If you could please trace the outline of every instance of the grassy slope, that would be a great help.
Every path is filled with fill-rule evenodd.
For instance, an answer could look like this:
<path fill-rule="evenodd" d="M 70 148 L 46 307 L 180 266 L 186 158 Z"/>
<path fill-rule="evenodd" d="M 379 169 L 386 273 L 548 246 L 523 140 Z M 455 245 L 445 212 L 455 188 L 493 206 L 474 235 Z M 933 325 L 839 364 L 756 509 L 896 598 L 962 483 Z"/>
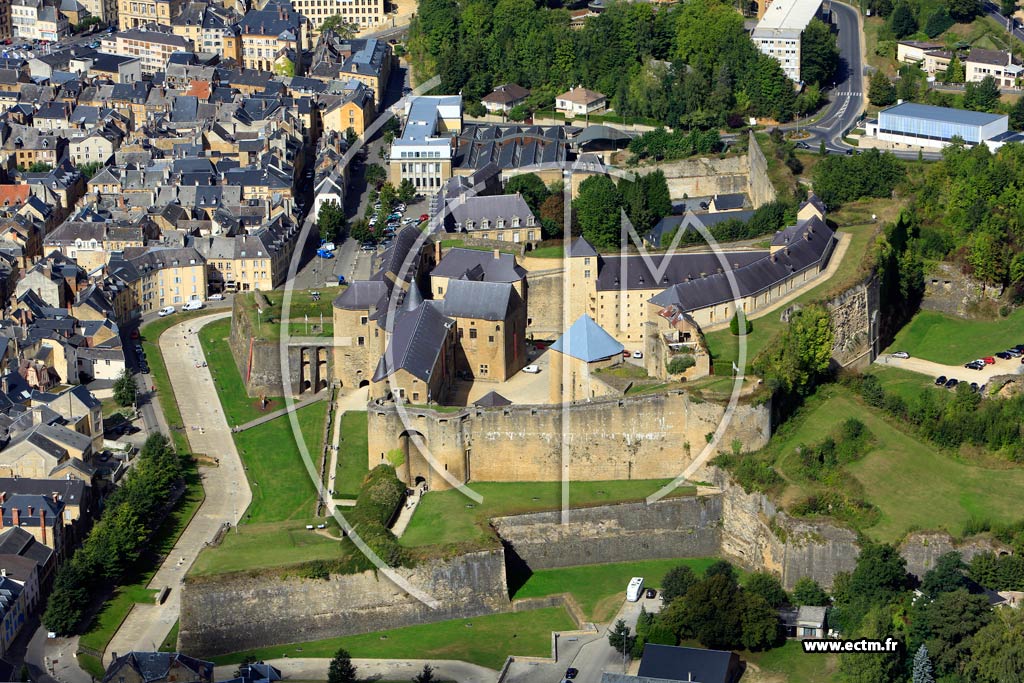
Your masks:
<path fill-rule="evenodd" d="M 889 351 L 904 350 L 917 357 L 944 364 L 961 364 L 976 358 L 989 355 L 1014 345 L 1024 343 L 1024 309 L 1017 309 L 1006 318 L 988 321 L 957 318 L 931 311 L 921 311 L 897 334 Z"/>
<path fill-rule="evenodd" d="M 335 495 L 355 498 L 358 494 L 362 482 L 368 471 L 368 452 L 367 413 L 363 411 L 350 411 L 342 415 L 341 430 L 335 486 Z"/>
<path fill-rule="evenodd" d="M 520 598 L 544 596 L 562 593 L 571 593 L 589 618 L 599 624 L 612 618 L 625 598 L 626 586 L 632 576 L 643 576 L 647 587 L 658 587 L 666 573 L 672 568 L 684 564 L 690 566 L 699 576 L 714 562 L 716 558 L 686 558 L 688 559 L 647 560 L 632 562 L 589 565 L 535 571 L 513 597 Z"/>
<path fill-rule="evenodd" d="M 305 525 L 291 522 L 243 524 L 224 537 L 220 547 L 204 549 L 189 572 L 189 577 L 272 567 L 279 567 L 311 560 L 332 560 L 344 557 L 348 549 L 347 545 L 305 529 Z"/>
<path fill-rule="evenodd" d="M 995 463 L 990 467 L 940 450 L 932 444 L 922 442 L 873 409 L 834 387 L 821 391 L 794 420 L 793 427 L 780 434 L 774 446 L 782 472 L 787 471 L 787 461 L 799 445 L 818 443 L 850 415 L 863 421 L 875 438 L 876 445 L 864 458 L 847 466 L 847 472 L 863 483 L 865 499 L 879 507 L 882 514 L 879 523 L 865 530 L 868 536 L 880 541 L 895 541 L 913 528 L 944 528 L 955 534 L 961 533 L 965 522 L 974 517 L 1006 522 L 1020 519 L 1019 492 L 1024 484 L 1024 468 Z M 785 497 L 789 498 L 794 491 L 787 491 Z"/>
<path fill-rule="evenodd" d="M 231 319 L 224 319 L 209 324 L 200 331 L 199 336 L 229 426 L 235 426 L 263 416 L 267 411 L 261 410 L 258 404 L 258 399 L 248 397 L 240 374 L 227 340 L 230 334 Z M 283 407 L 281 400 L 272 398 L 269 410 Z"/>
<path fill-rule="evenodd" d="M 492 517 L 561 509 L 561 482 L 487 483 L 471 483 L 471 488 L 484 497 L 483 503 L 477 505 L 455 490 L 427 492 L 400 542 L 407 547 L 441 544 L 472 543 L 480 544 L 489 543 L 492 537 L 487 522 Z M 571 482 L 570 504 L 580 506 L 641 500 L 665 484 L 667 480 L 635 480 L 611 482 Z M 692 493 L 694 489 L 680 488 L 675 494 Z"/>
<path fill-rule="evenodd" d="M 499 670 L 508 654 L 549 657 L 551 650 L 551 630 L 570 630 L 576 626 L 563 608 L 548 608 L 517 613 L 507 613 L 414 626 L 375 633 L 341 637 L 295 645 L 271 647 L 212 658 L 216 664 L 237 663 L 249 655 L 259 659 L 279 658 L 284 656 L 319 657 L 332 657 L 338 648 L 345 648 L 353 658 L 409 658 L 458 659 Z"/>

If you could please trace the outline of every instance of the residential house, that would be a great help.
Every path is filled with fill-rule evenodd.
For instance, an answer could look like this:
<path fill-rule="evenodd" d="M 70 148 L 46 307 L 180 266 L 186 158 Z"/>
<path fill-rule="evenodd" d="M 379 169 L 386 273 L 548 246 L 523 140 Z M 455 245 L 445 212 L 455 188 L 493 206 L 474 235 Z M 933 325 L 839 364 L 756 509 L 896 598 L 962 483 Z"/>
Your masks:
<path fill-rule="evenodd" d="M 788 608 L 779 610 L 779 616 L 788 638 L 805 639 L 824 639 L 827 634 L 826 622 L 827 608 L 822 606 L 805 606 L 795 608 Z"/>
<path fill-rule="evenodd" d="M 70 26 L 67 18 L 60 10 L 60 5 L 52 0 L 11 0 L 11 20 L 13 37 L 23 39 L 57 41 L 70 35 Z"/>
<path fill-rule="evenodd" d="M 600 93 L 578 86 L 557 96 L 555 106 L 556 110 L 568 116 L 583 116 L 602 111 L 607 107 L 607 98 Z"/>
<path fill-rule="evenodd" d="M 185 38 L 160 30 L 129 28 L 102 38 L 101 51 L 110 54 L 139 58 L 141 71 L 145 75 L 151 76 L 164 71 L 172 54 L 179 52 L 192 52 L 193 44 Z M 171 4 L 164 2 L 157 2 L 155 7 L 159 8 Z M 145 7 L 147 2 L 143 1 L 138 4 Z M 129 0 L 121 0 L 123 6 Z M 121 16 L 122 26 L 125 18 Z M 133 5 L 137 0 L 131 0 Z"/>
<path fill-rule="evenodd" d="M 189 301 L 206 299 L 207 285 L 206 260 L 194 247 L 176 248 L 151 248 L 139 256 L 128 259 L 124 253 L 112 253 L 108 265 L 108 273 L 117 276 L 131 287 L 141 315 L 145 315 L 170 305 L 179 306 Z"/>
<path fill-rule="evenodd" d="M 293 76 L 301 72 L 302 66 L 301 53 L 307 47 L 305 42 L 308 38 L 307 19 L 295 9 L 289 0 L 269 0 L 263 9 L 249 11 L 237 24 L 241 45 L 242 64 L 246 68 L 267 71 Z"/>
<path fill-rule="evenodd" d="M 525 103 L 530 91 L 514 83 L 500 85 L 490 93 L 482 98 L 481 102 L 489 113 L 496 114 L 507 114 L 512 109 Z"/>
<path fill-rule="evenodd" d="M 372 38 L 366 39 L 344 38 L 333 31 L 329 30 L 322 33 L 315 46 L 308 75 L 313 78 L 326 81 L 341 81 L 346 82 L 353 79 L 365 84 L 373 92 L 376 109 L 380 111 L 393 65 L 393 53 L 390 45 L 383 40 Z"/>
<path fill-rule="evenodd" d="M 142 27 L 152 24 L 169 26 L 174 18 L 180 13 L 184 4 L 184 0 L 118 0 L 117 21 L 121 31 Z"/>
<path fill-rule="evenodd" d="M 448 210 L 444 218 L 445 231 L 463 233 L 471 237 L 535 246 L 542 238 L 540 224 L 521 195 L 517 193 L 513 195 L 472 196 L 463 196 L 447 203 Z"/>
<path fill-rule="evenodd" d="M 1009 52 L 976 48 L 972 48 L 964 61 L 966 82 L 979 82 L 988 76 L 992 76 L 1000 88 L 1020 88 L 1020 81 L 1024 68 L 1020 59 L 1015 57 Z"/>
<path fill-rule="evenodd" d="M 173 652 L 143 652 L 133 651 L 125 654 L 112 653 L 112 661 L 102 679 L 102 683 L 213 683 L 213 663 Z"/>
<path fill-rule="evenodd" d="M 345 134 L 350 130 L 361 136 L 369 125 L 374 120 L 376 112 L 374 95 L 368 86 L 358 82 L 358 85 L 340 95 L 322 95 L 317 98 L 318 105 L 320 109 L 321 124 L 325 133 L 334 132 Z"/>

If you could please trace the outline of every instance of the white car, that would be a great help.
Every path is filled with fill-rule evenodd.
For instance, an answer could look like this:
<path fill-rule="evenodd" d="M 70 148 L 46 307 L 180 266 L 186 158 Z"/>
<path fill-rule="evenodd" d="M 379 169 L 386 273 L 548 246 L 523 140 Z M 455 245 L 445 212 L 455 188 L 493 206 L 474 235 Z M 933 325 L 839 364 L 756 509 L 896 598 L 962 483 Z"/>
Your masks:
<path fill-rule="evenodd" d="M 224 300 L 224 294 L 222 293 L 216 293 L 209 296 L 208 295 L 208 300 L 213 301 L 220 301 Z"/>
<path fill-rule="evenodd" d="M 892 357 L 898 359 L 906 359 L 910 358 L 910 354 L 905 351 L 899 351 L 891 354 Z"/>
<path fill-rule="evenodd" d="M 177 311 L 173 306 L 170 306 L 159 309 L 158 314 L 159 317 L 165 317 L 173 314 Z"/>
<path fill-rule="evenodd" d="M 533 374 L 537 374 L 541 371 L 539 365 L 531 364 L 523 367 L 523 372 Z"/>
<path fill-rule="evenodd" d="M 642 359 L 643 357 L 643 352 L 637 350 L 632 353 L 632 358 L 637 359 Z"/>
<path fill-rule="evenodd" d="M 328 242 L 323 245 L 322 246 L 321 248 L 327 251 L 331 251 L 332 252 L 336 250 L 336 246 L 334 242 Z"/>
<path fill-rule="evenodd" d="M 203 302 L 197 299 L 188 301 L 181 310 L 186 311 L 201 310 L 204 306 Z"/>

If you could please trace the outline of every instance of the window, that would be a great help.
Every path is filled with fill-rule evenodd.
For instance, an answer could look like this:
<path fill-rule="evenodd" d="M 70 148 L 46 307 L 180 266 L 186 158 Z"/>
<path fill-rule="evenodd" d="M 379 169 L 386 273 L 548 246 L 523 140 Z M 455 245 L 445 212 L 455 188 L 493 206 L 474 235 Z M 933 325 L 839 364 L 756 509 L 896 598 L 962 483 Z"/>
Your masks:
<path fill-rule="evenodd" d="M 591 261 L 590 257 L 585 257 L 584 260 L 584 265 L 590 265 L 590 261 Z"/>
<path fill-rule="evenodd" d="M 481 364 L 479 367 L 479 374 L 483 375 L 487 375 L 489 371 L 489 366 L 486 364 Z"/>
<path fill-rule="evenodd" d="M 471 339 L 476 339 L 477 337 L 477 330 L 473 328 L 472 327 L 469 331 L 470 340 Z"/>
<path fill-rule="evenodd" d="M 366 325 L 368 321 L 368 317 L 366 316 L 361 316 L 360 320 L 360 324 L 365 325 Z"/>
<path fill-rule="evenodd" d="M 489 335 L 488 340 L 490 343 L 494 343 L 495 339 L 494 335 Z"/>
<path fill-rule="evenodd" d="M 591 271 L 588 269 L 584 271 L 584 277 L 588 279 L 591 277 Z"/>
<path fill-rule="evenodd" d="M 360 346 L 364 346 L 365 344 L 365 339 L 363 336 L 359 336 L 358 338 L 357 336 L 357 345 Z"/>

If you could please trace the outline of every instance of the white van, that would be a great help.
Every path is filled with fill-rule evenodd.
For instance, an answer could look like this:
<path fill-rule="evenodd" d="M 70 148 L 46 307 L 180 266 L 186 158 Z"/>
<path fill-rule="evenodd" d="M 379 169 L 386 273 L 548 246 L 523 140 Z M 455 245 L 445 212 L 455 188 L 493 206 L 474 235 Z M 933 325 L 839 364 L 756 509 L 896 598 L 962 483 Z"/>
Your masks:
<path fill-rule="evenodd" d="M 174 314 L 176 311 L 175 307 L 169 306 L 159 309 L 158 314 L 159 317 L 165 317 Z"/>
<path fill-rule="evenodd" d="M 632 577 L 627 588 L 627 600 L 633 602 L 639 601 L 643 594 L 643 584 L 644 580 L 643 577 Z"/>
<path fill-rule="evenodd" d="M 203 308 L 205 304 L 200 300 L 194 299 L 189 301 L 183 306 L 182 310 L 185 311 L 199 310 Z"/>

